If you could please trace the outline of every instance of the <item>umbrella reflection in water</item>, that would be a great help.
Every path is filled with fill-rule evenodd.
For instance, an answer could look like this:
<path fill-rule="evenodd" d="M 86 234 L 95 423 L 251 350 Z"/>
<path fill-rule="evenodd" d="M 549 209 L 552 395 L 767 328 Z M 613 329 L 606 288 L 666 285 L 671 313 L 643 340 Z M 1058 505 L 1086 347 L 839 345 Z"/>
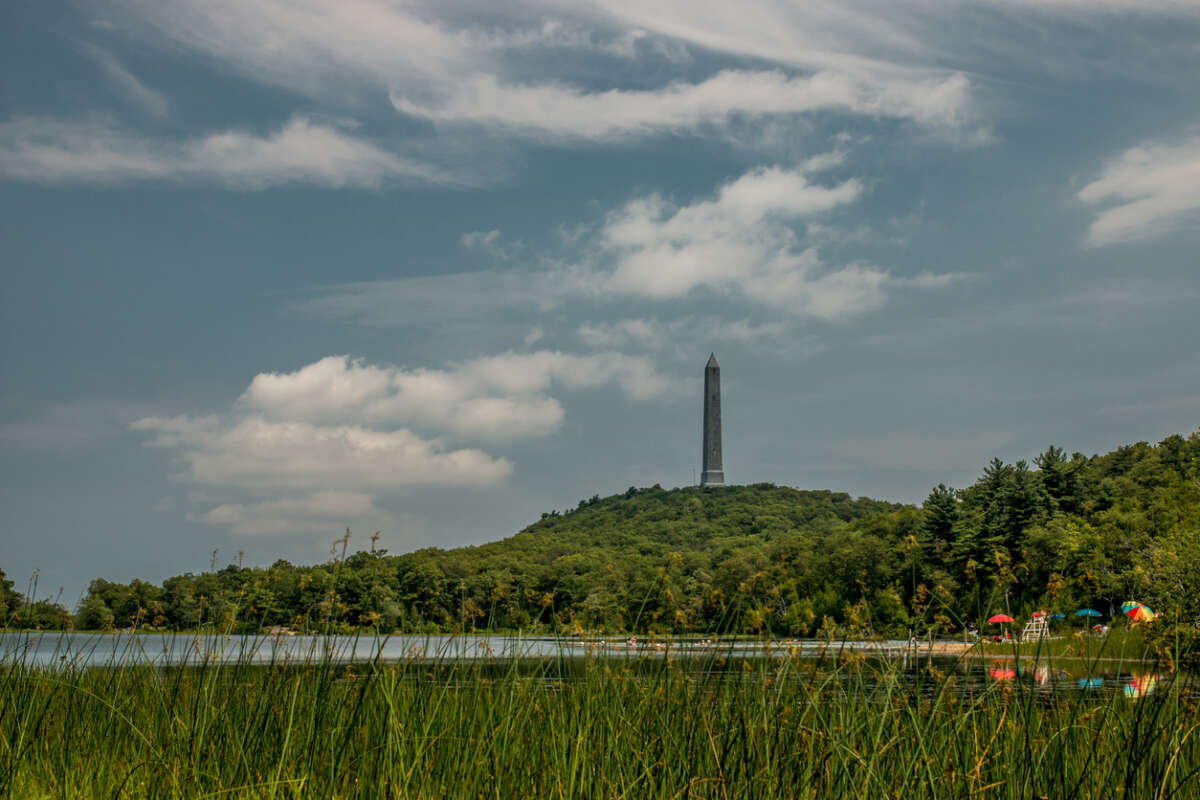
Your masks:
<path fill-rule="evenodd" d="M 1016 670 L 1008 666 L 1002 662 L 996 662 L 988 668 L 988 676 L 993 679 L 999 681 L 1009 681 L 1014 680 L 1017 676 Z"/>
<path fill-rule="evenodd" d="M 1158 676 L 1154 674 L 1147 674 L 1145 675 L 1132 677 L 1124 687 L 1123 692 L 1125 697 L 1134 698 L 1140 698 L 1150 694 L 1155 690 L 1158 680 Z"/>

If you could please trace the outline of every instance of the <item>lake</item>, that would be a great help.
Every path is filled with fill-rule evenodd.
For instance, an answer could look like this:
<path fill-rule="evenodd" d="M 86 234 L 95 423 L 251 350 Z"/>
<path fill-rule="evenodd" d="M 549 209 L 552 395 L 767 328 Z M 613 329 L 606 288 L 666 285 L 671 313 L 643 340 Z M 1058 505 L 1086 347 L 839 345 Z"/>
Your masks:
<path fill-rule="evenodd" d="M 682 658 L 741 657 L 789 654 L 814 657 L 845 652 L 857 652 L 894 655 L 904 650 L 906 643 L 900 640 L 868 642 L 852 641 L 831 643 L 813 640 L 784 641 L 688 639 L 650 640 L 640 637 L 608 637 L 585 639 L 574 637 L 492 635 L 399 635 L 379 636 L 245 635 L 198 634 L 21 632 L 0 634 L 0 662 L 20 661 L 31 666 L 117 666 L 133 663 L 157 665 L 216 663 L 317 663 L 327 659 L 340 663 L 368 662 L 377 658 L 385 662 L 502 661 L 587 656 L 622 658 L 663 657 Z"/>
<path fill-rule="evenodd" d="M 535 664 L 548 661 L 580 662 L 593 658 L 609 659 L 645 669 L 668 658 L 675 664 L 690 665 L 707 675 L 740 671 L 757 661 L 796 657 L 811 666 L 796 670 L 795 677 L 813 680 L 832 679 L 839 686 L 869 693 L 882 683 L 872 671 L 821 670 L 812 666 L 821 663 L 832 665 L 847 660 L 899 663 L 900 670 L 891 670 L 889 680 L 899 679 L 930 693 L 937 691 L 940 679 L 931 681 L 925 668 L 933 665 L 939 674 L 954 678 L 954 692 L 968 697 L 1000 687 L 1024 687 L 1043 697 L 1086 694 L 1138 698 L 1157 691 L 1162 677 L 1151 668 L 1138 662 L 1107 660 L 1067 670 L 1045 663 L 999 657 L 960 657 L 911 652 L 902 640 L 829 642 L 816 640 L 767 641 L 739 639 L 715 640 L 700 638 L 656 639 L 611 637 L 586 639 L 572 637 L 491 635 L 423 635 L 353 636 L 172 634 L 25 632 L 0 634 L 0 663 L 45 668 L 200 665 L 205 664 L 309 665 L 327 662 L 349 665 L 373 661 L 401 665 L 475 666 L 502 670 L 518 662 Z M 550 675 L 549 681 L 568 680 L 575 670 L 568 666 Z M 1196 698 L 1200 693 L 1190 682 L 1185 694 Z M 940 653 L 959 643 L 944 642 Z M 546 671 L 532 670 L 546 679 Z"/>

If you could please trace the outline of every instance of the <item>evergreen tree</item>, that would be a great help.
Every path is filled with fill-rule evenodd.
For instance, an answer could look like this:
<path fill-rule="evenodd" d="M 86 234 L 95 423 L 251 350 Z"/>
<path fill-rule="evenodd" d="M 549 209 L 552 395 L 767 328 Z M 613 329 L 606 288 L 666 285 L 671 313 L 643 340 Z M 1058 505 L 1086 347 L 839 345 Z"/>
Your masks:
<path fill-rule="evenodd" d="M 1078 474 L 1085 462 L 1080 458 L 1067 459 L 1062 449 L 1052 445 L 1046 451 L 1036 457 L 1035 464 L 1040 474 L 1042 484 L 1047 494 L 1053 503 L 1053 509 L 1067 513 L 1078 513 L 1080 506 L 1080 490 Z"/>
<path fill-rule="evenodd" d="M 929 494 L 923 505 L 922 531 L 926 542 L 935 556 L 943 560 L 947 557 L 954 542 L 955 528 L 959 518 L 959 501 L 955 491 L 940 482 Z"/>

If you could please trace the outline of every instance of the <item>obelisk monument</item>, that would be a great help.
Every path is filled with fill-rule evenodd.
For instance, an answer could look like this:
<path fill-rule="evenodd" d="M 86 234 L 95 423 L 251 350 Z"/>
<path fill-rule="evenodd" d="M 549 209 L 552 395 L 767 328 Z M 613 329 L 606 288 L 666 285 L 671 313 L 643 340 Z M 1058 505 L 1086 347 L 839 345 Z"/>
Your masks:
<path fill-rule="evenodd" d="M 720 386 L 720 369 L 714 353 L 710 355 L 705 368 L 704 379 L 703 435 L 701 487 L 724 485 L 722 457 Z"/>

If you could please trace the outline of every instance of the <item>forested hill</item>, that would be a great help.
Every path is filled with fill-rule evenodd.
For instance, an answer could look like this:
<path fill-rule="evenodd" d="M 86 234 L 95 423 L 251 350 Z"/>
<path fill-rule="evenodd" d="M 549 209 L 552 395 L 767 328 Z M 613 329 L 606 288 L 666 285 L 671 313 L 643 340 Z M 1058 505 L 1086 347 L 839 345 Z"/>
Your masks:
<path fill-rule="evenodd" d="M 643 630 L 653 627 L 700 629 L 739 623 L 740 619 L 728 620 L 729 604 L 745 581 L 766 583 L 769 565 L 811 559 L 845 523 L 899 509 L 899 505 L 827 491 L 804 491 L 767 484 L 697 489 L 631 488 L 621 495 L 582 501 L 575 510 L 562 514 L 552 512 L 513 537 L 495 543 L 447 551 L 423 550 L 393 559 L 424 618 L 460 614 L 484 626 L 525 627 L 531 623 L 580 625 L 608 630 Z M 449 587 L 458 609 L 449 608 L 440 587 Z"/>
<path fill-rule="evenodd" d="M 805 491 L 769 484 L 665 490 L 658 486 L 646 489 L 629 488 L 624 494 L 581 501 L 576 509 L 565 513 L 551 512 L 513 537 L 489 544 L 446 551 L 431 550 L 400 557 L 400 562 L 431 557 L 455 564 L 457 576 L 501 569 L 522 573 L 537 565 L 548 571 L 543 575 L 560 579 L 566 576 L 556 565 L 570 564 L 577 574 L 608 563 L 628 565 L 665 556 L 672 552 L 715 553 L 724 558 L 770 546 L 771 542 L 796 536 L 823 537 L 846 522 L 904 507 L 896 504 L 827 491 Z"/>
<path fill-rule="evenodd" d="M 801 491 L 767 484 L 706 489 L 631 489 L 621 495 L 587 500 L 568 513 L 551 512 L 513 537 L 490 544 L 449 550 L 428 549 L 397 556 L 362 551 L 315 567 L 278 562 L 267 568 L 238 568 L 170 577 L 160 586 L 142 580 L 124 584 L 96 579 L 73 616 L 47 602 L 26 605 L 0 571 L 0 620 L 9 626 L 146 627 L 259 630 L 277 625 L 320 630 L 448 631 L 480 629 L 694 632 L 728 631 L 808 636 L 824 626 L 892 633 L 914 629 L 950 632 L 1004 610 L 1018 617 L 1037 609 L 1071 612 L 1087 605 L 1109 614 L 1126 599 L 1147 601 L 1170 620 L 1191 622 L 1200 612 L 1200 433 L 1122 447 L 1091 458 L 1050 447 L 1030 463 L 993 460 L 967 488 L 934 487 L 921 507 L 879 502 L 827 491 Z"/>

